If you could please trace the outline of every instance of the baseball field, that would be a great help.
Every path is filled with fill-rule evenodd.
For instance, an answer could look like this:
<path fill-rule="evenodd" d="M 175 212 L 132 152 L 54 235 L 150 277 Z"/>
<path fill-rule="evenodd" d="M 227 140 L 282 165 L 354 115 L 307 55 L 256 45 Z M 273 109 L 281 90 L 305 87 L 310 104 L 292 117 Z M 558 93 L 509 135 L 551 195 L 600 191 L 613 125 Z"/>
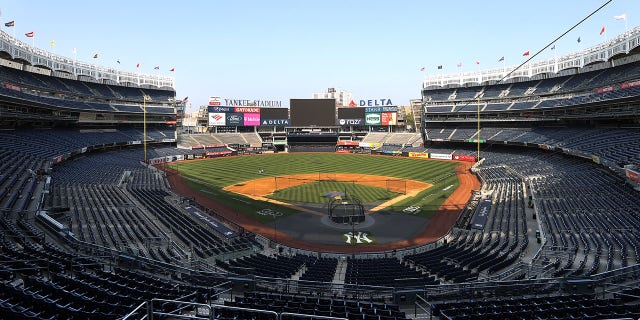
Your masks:
<path fill-rule="evenodd" d="M 321 215 L 326 213 L 327 196 L 342 194 L 358 197 L 370 212 L 379 211 L 428 218 L 435 213 L 458 187 L 460 183 L 455 169 L 460 163 L 399 157 L 348 154 L 316 153 L 293 153 L 230 157 L 180 162 L 168 165 L 172 172 L 178 173 L 193 191 L 200 193 L 221 204 L 233 209 L 236 215 L 248 216 L 263 223 L 268 223 L 304 211 Z M 278 214 L 264 214 L 269 212 Z"/>

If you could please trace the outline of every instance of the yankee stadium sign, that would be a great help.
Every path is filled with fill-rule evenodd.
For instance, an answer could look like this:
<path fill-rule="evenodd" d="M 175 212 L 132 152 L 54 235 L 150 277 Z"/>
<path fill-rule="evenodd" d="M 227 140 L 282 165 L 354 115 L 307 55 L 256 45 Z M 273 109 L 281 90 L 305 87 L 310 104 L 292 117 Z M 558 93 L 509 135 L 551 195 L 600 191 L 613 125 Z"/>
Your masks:
<path fill-rule="evenodd" d="M 282 107 L 282 102 L 274 100 L 258 100 L 238 99 L 224 99 L 225 105 L 230 106 L 239 107 L 237 106 L 244 107 Z"/>

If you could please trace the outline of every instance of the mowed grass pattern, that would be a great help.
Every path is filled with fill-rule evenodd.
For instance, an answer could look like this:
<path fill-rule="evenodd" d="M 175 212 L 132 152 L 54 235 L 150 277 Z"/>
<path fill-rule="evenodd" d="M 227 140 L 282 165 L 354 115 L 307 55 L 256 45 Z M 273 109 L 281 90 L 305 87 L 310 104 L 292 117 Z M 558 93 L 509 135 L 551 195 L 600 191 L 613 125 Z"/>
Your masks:
<path fill-rule="evenodd" d="M 203 180 L 222 187 L 267 176 L 278 176 L 305 173 L 356 173 L 386 176 L 430 182 L 453 171 L 457 164 L 453 162 L 434 161 L 401 157 L 322 153 L 305 153 L 299 154 L 294 153 L 290 154 L 272 154 L 251 156 L 225 157 L 200 161 L 176 163 L 170 165 L 182 174 Z M 263 174 L 258 173 L 259 168 L 264 170 Z"/>
<path fill-rule="evenodd" d="M 283 212 L 284 216 L 297 212 L 288 208 L 253 200 L 234 193 L 227 192 L 221 189 L 227 186 L 266 177 L 310 173 L 353 173 L 384 176 L 428 182 L 435 185 L 413 198 L 403 200 L 400 206 L 389 208 L 389 210 L 400 213 L 406 206 L 415 205 L 426 208 L 420 215 L 425 216 L 434 212 L 446 198 L 458 185 L 458 178 L 451 175 L 458 163 L 399 157 L 325 153 L 293 153 L 291 154 L 273 154 L 249 156 L 225 157 L 204 160 L 173 163 L 168 165 L 183 175 L 191 187 L 228 206 L 244 214 L 250 215 L 263 222 L 273 221 L 255 213 L 260 210 L 267 207 Z M 313 191 L 304 196 L 315 197 L 319 195 Z M 443 191 L 443 183 L 453 186 Z"/>
<path fill-rule="evenodd" d="M 323 204 L 327 203 L 329 199 L 323 196 L 326 194 L 333 191 L 346 193 L 348 195 L 354 195 L 364 203 L 369 203 L 378 202 L 390 199 L 399 195 L 398 193 L 387 191 L 387 189 L 353 183 L 349 183 L 330 181 L 319 181 L 296 186 L 274 192 L 269 198 L 275 199 L 286 202 L 295 203 L 310 203 Z"/>

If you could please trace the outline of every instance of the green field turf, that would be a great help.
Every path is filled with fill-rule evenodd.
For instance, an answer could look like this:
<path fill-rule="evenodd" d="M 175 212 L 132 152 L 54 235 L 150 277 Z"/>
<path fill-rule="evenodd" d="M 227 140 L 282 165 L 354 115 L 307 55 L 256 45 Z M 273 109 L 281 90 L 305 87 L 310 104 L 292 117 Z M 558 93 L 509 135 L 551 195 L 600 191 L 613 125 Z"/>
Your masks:
<path fill-rule="evenodd" d="M 400 195 L 400 194 L 388 191 L 387 189 L 354 183 L 350 183 L 331 181 L 317 181 L 280 190 L 267 197 L 281 201 L 291 203 L 309 203 L 324 204 L 328 202 L 328 198 L 323 196 L 330 192 L 342 192 L 348 195 L 356 195 L 360 199 L 362 203 L 371 203 L 385 201 Z"/>
<path fill-rule="evenodd" d="M 389 211 L 401 213 L 408 207 L 415 206 L 421 209 L 411 214 L 428 217 L 436 211 L 443 202 L 458 186 L 458 180 L 453 171 L 457 163 L 398 157 L 324 153 L 294 153 L 292 154 L 274 154 L 250 156 L 225 157 L 203 160 L 168 164 L 172 168 L 178 171 L 186 180 L 190 187 L 208 196 L 237 210 L 239 214 L 247 214 L 263 222 L 274 221 L 275 217 L 256 214 L 262 209 L 267 208 L 281 212 L 284 216 L 299 212 L 282 206 L 255 201 L 237 194 L 224 191 L 223 187 L 265 177 L 307 173 L 355 173 L 384 176 L 421 181 L 433 184 L 432 187 L 387 209 Z M 305 199 L 319 197 L 318 191 L 311 187 L 310 192 L 303 192 L 300 199 L 290 198 L 292 202 L 301 202 Z M 282 194 L 296 191 L 280 190 Z M 363 195 L 353 193 L 359 197 Z M 280 193 L 276 197 L 281 198 Z"/>

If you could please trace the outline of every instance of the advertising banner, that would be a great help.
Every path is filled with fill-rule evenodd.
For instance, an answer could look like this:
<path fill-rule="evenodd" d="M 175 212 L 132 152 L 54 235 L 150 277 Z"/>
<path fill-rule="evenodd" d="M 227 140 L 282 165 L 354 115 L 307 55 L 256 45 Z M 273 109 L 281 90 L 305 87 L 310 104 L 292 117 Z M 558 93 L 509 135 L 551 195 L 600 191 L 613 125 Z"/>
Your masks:
<path fill-rule="evenodd" d="M 359 146 L 360 142 L 358 141 L 338 141 L 338 145 L 343 146 Z"/>
<path fill-rule="evenodd" d="M 261 119 L 261 125 L 266 126 L 289 126 L 291 122 L 290 119 Z"/>
<path fill-rule="evenodd" d="M 208 152 L 205 153 L 206 156 L 218 156 L 230 154 L 233 152 L 229 150 L 226 151 Z"/>
<path fill-rule="evenodd" d="M 625 82 L 620 84 L 620 88 L 623 89 L 624 89 L 636 86 L 640 86 L 640 80 L 635 80 L 633 81 Z"/>
<path fill-rule="evenodd" d="M 633 170 L 629 169 L 625 169 L 625 174 L 627 178 L 628 179 L 633 182 L 638 183 L 640 182 L 640 174 L 637 172 Z"/>
<path fill-rule="evenodd" d="M 409 152 L 408 155 L 408 157 L 415 158 L 429 158 L 429 153 L 417 152 Z"/>
<path fill-rule="evenodd" d="M 615 90 L 615 87 L 613 86 L 605 86 L 607 87 L 596 88 L 596 93 L 603 93 L 613 91 Z"/>
<path fill-rule="evenodd" d="M 244 117 L 242 113 L 226 113 L 226 125 L 231 126 L 242 126 L 244 123 Z"/>
<path fill-rule="evenodd" d="M 357 125 L 361 125 L 365 123 L 365 119 L 361 118 L 356 118 L 358 119 L 337 119 L 336 121 L 336 125 L 344 126 Z"/>
<path fill-rule="evenodd" d="M 244 116 L 244 126 L 259 126 L 260 124 L 260 113 L 245 113 Z"/>
<path fill-rule="evenodd" d="M 164 157 L 160 158 L 151 159 L 149 160 L 149 164 L 154 165 L 161 164 L 166 162 Z"/>
<path fill-rule="evenodd" d="M 484 229 L 485 226 L 488 219 L 488 215 L 491 208 L 492 202 L 490 199 L 486 199 L 481 201 L 473 215 L 471 223 L 471 227 L 474 229 Z"/>
<path fill-rule="evenodd" d="M 221 102 L 221 100 L 219 96 L 210 96 L 208 105 L 211 106 L 220 106 Z"/>
<path fill-rule="evenodd" d="M 234 108 L 233 107 L 219 106 L 208 106 L 208 112 L 215 112 L 222 113 L 233 112 Z"/>
<path fill-rule="evenodd" d="M 391 112 L 397 112 L 398 109 L 397 106 L 382 106 L 380 107 L 365 107 L 365 112 L 368 113 L 372 113 Z"/>
<path fill-rule="evenodd" d="M 380 125 L 381 123 L 381 117 L 380 113 L 366 113 L 365 116 L 365 124 L 368 125 Z"/>
<path fill-rule="evenodd" d="M 223 113 L 209 113 L 209 126 L 224 126 L 225 124 L 225 114 Z"/>
<path fill-rule="evenodd" d="M 260 108 L 256 107 L 235 107 L 234 110 L 234 112 L 239 113 L 255 113 L 259 114 L 260 112 Z"/>
<path fill-rule="evenodd" d="M 386 126 L 387 125 L 396 125 L 397 123 L 397 113 L 393 112 L 384 112 L 382 113 L 381 114 L 381 124 Z"/>
<path fill-rule="evenodd" d="M 476 156 L 460 154 L 454 154 L 453 156 L 453 160 L 471 162 L 476 162 L 477 160 Z"/>
<path fill-rule="evenodd" d="M 452 155 L 450 154 L 443 154 L 431 153 L 430 156 L 430 158 L 434 159 L 451 160 L 452 160 Z"/>

